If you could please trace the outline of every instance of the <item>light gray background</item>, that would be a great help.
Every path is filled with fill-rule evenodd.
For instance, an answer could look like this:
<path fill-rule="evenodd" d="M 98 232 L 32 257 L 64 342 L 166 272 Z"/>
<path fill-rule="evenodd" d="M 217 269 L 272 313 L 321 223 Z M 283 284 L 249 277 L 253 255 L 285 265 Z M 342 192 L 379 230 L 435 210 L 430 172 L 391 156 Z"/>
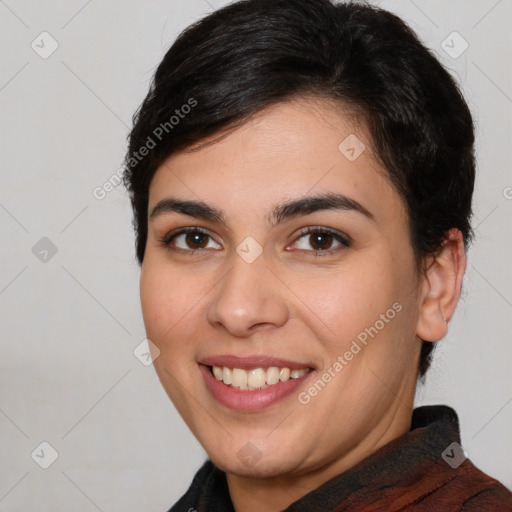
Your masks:
<path fill-rule="evenodd" d="M 0 0 L 0 91 L 1 119 L 0 232 L 0 511 L 166 511 L 188 486 L 205 455 L 165 396 L 152 367 L 145 367 L 132 352 L 145 337 L 138 296 L 138 267 L 135 261 L 129 202 L 121 186 L 99 201 L 91 193 L 117 171 L 122 160 L 131 116 L 146 94 L 150 78 L 168 46 L 183 28 L 225 2 L 212 0 L 89 1 L 79 0 L 38 2 Z M 441 343 L 425 387 L 418 390 L 418 403 L 447 403 L 460 414 L 463 445 L 476 465 L 512 488 L 512 368 L 512 276 L 510 271 L 512 198 L 511 151 L 512 76 L 510 68 L 512 0 L 440 1 L 399 0 L 379 3 L 402 16 L 460 79 L 478 125 L 479 174 L 475 199 L 476 242 L 470 251 L 464 296 L 446 339 Z M 455 30 L 470 44 L 466 52 L 455 60 L 445 53 L 440 44 Z M 49 442 L 60 455 L 48 469 L 42 469 L 30 456 L 43 440 Z M 30 46 L 46 30 L 60 45 L 48 59 L 41 58 Z M 43 237 L 49 237 L 59 251 L 45 263 L 37 259 L 31 248 Z M 39 450 L 39 463 L 51 453 Z"/>

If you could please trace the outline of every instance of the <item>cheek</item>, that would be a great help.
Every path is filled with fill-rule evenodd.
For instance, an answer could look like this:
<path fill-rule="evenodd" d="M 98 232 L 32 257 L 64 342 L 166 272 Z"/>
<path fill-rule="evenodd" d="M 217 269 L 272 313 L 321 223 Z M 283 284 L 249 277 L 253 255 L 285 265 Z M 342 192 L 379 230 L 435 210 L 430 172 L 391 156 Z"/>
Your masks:
<path fill-rule="evenodd" d="M 188 381 L 192 372 L 197 370 L 194 355 L 194 335 L 197 323 L 194 313 L 201 295 L 196 286 L 191 286 L 185 275 L 176 273 L 168 264 L 157 264 L 149 258 L 143 264 L 140 282 L 140 294 L 143 317 L 147 337 L 155 344 L 159 351 L 159 355 L 154 361 L 154 367 L 164 387 L 180 413 L 184 411 L 186 401 L 180 390 L 181 386 L 176 383 Z"/>
<path fill-rule="evenodd" d="M 176 333 L 186 331 L 194 311 L 194 305 L 198 302 L 201 291 L 191 282 L 182 274 L 175 271 L 167 265 L 160 264 L 149 259 L 143 263 L 140 282 L 140 295 L 143 317 L 148 337 L 162 350 L 172 343 L 172 339 L 176 339 Z"/>
<path fill-rule="evenodd" d="M 163 323 L 168 322 L 173 310 L 171 298 L 166 294 L 167 285 L 165 277 L 157 279 L 158 274 L 151 265 L 144 262 L 141 273 L 140 286 L 140 295 L 142 311 L 145 326 L 148 337 L 158 345 L 158 340 L 156 334 L 163 329 Z"/>
<path fill-rule="evenodd" d="M 309 284 L 308 302 L 313 304 L 320 317 L 329 329 L 330 334 L 343 339 L 351 339 L 357 335 L 359 331 L 378 320 L 380 314 L 386 312 L 398 298 L 398 289 L 389 272 L 381 271 L 377 264 L 363 264 L 361 265 L 352 265 L 330 275 L 313 285 Z"/>
<path fill-rule="evenodd" d="M 411 301 L 411 291 L 414 274 L 412 266 L 407 262 L 392 257 L 392 253 L 384 251 L 375 252 L 363 261 L 354 259 L 350 264 L 323 279 L 311 281 L 308 286 L 308 303 L 317 315 L 310 315 L 316 336 L 321 340 L 331 362 L 351 347 L 354 340 L 359 340 L 362 348 L 361 355 L 356 356 L 360 364 L 378 360 L 390 352 L 407 352 L 414 337 L 415 308 Z M 355 368 L 360 365 L 350 365 Z"/>

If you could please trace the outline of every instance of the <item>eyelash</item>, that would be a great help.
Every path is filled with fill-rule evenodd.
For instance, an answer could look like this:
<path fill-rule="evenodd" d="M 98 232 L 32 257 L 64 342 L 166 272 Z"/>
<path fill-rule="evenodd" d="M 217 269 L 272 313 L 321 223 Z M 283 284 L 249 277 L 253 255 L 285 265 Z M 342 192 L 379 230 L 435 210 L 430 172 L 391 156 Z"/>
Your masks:
<path fill-rule="evenodd" d="M 302 229 L 296 238 L 293 243 L 297 243 L 302 238 L 314 234 L 326 234 L 332 236 L 334 240 L 339 242 L 340 246 L 331 249 L 323 250 L 316 250 L 304 251 L 312 254 L 315 257 L 320 257 L 332 254 L 351 246 L 352 241 L 350 237 L 331 228 L 316 226 L 311 226 Z"/>
<path fill-rule="evenodd" d="M 179 251 L 192 254 L 197 253 L 203 251 L 200 249 L 184 249 L 173 247 L 171 245 L 172 241 L 179 236 L 184 234 L 193 233 L 199 233 L 206 236 L 212 238 L 210 234 L 205 230 L 199 227 L 188 227 L 179 230 L 179 231 L 169 234 L 160 239 L 160 242 L 163 247 L 169 250 Z"/>
<path fill-rule="evenodd" d="M 292 243 L 294 244 L 302 238 L 308 235 L 317 234 L 326 234 L 332 236 L 334 240 L 338 241 L 341 245 L 333 249 L 321 250 L 306 250 L 305 252 L 312 253 L 315 257 L 319 257 L 332 254 L 340 250 L 350 247 L 352 243 L 352 239 L 347 235 L 341 233 L 330 228 L 318 226 L 317 226 L 303 228 L 303 229 Z M 165 236 L 159 240 L 160 244 L 165 248 L 169 250 L 178 251 L 192 255 L 197 254 L 204 251 L 204 249 L 184 249 L 171 246 L 172 241 L 180 235 L 191 233 L 199 233 L 208 237 L 213 238 L 207 231 L 199 227 L 188 227 Z"/>

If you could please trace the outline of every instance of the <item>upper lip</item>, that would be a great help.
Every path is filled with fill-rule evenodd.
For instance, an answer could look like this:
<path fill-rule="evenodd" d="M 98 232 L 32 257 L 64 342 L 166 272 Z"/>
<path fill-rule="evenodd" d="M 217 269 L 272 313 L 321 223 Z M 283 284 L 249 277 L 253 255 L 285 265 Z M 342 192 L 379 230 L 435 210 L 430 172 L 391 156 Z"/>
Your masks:
<path fill-rule="evenodd" d="M 213 366 L 244 369 L 248 370 L 256 368 L 260 368 L 277 367 L 281 368 L 286 367 L 292 370 L 294 369 L 313 368 L 313 366 L 309 363 L 304 363 L 278 358 L 259 355 L 242 356 L 228 355 L 223 355 L 211 356 L 200 360 L 199 363 L 208 366 Z"/>

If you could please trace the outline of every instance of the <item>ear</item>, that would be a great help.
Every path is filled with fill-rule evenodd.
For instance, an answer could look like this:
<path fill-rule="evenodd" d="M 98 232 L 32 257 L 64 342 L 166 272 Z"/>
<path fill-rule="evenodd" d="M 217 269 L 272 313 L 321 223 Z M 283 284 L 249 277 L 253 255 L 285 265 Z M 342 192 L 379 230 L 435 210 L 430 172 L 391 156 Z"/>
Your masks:
<path fill-rule="evenodd" d="M 459 230 L 454 228 L 447 232 L 441 250 L 434 256 L 427 258 L 424 268 L 424 272 L 420 302 L 420 311 L 416 333 L 419 338 L 426 341 L 437 341 L 444 337 L 448 330 L 448 321 L 452 317 L 459 299 L 462 282 L 466 266 L 466 256 L 462 234 Z"/>

